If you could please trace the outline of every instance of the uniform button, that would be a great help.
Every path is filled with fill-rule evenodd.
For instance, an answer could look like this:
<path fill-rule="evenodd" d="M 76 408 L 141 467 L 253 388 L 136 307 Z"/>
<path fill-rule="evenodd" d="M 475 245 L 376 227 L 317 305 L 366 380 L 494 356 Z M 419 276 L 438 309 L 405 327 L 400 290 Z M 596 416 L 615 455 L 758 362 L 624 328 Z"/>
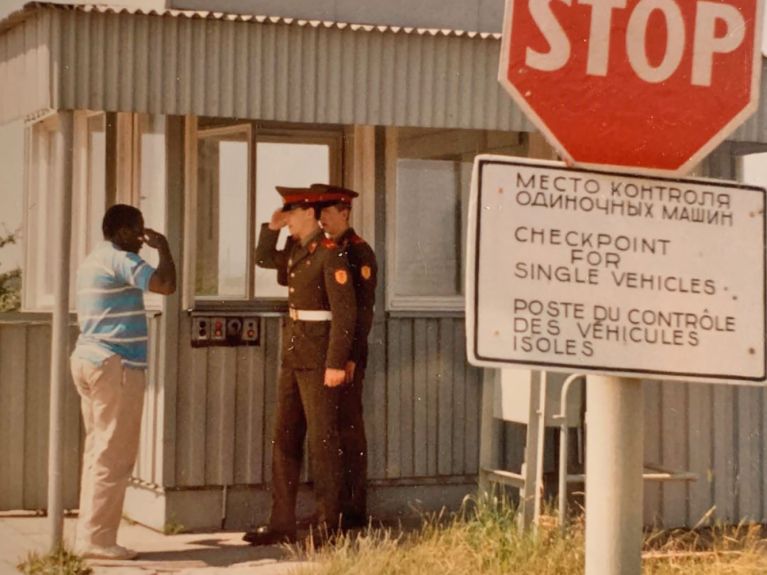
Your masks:
<path fill-rule="evenodd" d="M 290 293 L 291 293 L 295 292 L 295 288 L 294 287 L 290 287 L 289 289 Z"/>
<path fill-rule="evenodd" d="M 291 272 L 290 277 L 295 277 L 295 272 Z"/>

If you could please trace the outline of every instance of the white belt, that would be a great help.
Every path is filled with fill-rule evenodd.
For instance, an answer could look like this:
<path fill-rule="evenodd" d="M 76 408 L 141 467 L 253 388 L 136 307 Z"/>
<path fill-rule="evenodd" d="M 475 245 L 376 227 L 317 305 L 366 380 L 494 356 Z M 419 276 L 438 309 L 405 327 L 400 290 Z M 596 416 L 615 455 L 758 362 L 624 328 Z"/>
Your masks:
<path fill-rule="evenodd" d="M 292 308 L 289 308 L 289 316 L 292 320 L 305 321 L 328 321 L 332 320 L 332 312 L 327 310 L 300 310 Z"/>

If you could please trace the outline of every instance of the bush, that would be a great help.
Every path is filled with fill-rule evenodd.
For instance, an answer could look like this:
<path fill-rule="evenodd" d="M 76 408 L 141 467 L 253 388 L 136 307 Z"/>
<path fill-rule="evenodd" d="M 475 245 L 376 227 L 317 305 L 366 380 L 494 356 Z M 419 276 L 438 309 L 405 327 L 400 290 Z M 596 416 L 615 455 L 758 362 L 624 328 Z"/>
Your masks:
<path fill-rule="evenodd" d="M 0 271 L 0 312 L 16 311 L 20 309 L 21 303 L 21 269 L 17 267 L 11 270 L 4 272 Z M 0 249 L 7 245 L 17 243 L 16 233 L 10 233 L 0 238 Z"/>

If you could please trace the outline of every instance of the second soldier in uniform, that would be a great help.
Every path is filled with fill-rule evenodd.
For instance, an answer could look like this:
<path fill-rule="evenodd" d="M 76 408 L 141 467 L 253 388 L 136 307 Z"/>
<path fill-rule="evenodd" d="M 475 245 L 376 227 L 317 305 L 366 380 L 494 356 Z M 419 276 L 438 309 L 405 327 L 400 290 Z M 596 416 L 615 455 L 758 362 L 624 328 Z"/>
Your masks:
<path fill-rule="evenodd" d="M 355 289 L 357 308 L 357 320 L 351 354 L 346 367 L 347 383 L 341 389 L 339 421 L 339 430 L 344 459 L 344 482 L 342 496 L 343 526 L 347 528 L 364 527 L 367 523 L 366 489 L 367 479 L 367 445 L 363 416 L 363 385 L 368 353 L 368 336 L 373 324 L 377 270 L 376 258 L 371 246 L 350 227 L 351 200 L 359 195 L 355 192 L 344 188 L 315 183 L 310 189 L 316 190 L 323 199 L 321 205 L 321 222 L 324 232 L 347 252 Z"/>

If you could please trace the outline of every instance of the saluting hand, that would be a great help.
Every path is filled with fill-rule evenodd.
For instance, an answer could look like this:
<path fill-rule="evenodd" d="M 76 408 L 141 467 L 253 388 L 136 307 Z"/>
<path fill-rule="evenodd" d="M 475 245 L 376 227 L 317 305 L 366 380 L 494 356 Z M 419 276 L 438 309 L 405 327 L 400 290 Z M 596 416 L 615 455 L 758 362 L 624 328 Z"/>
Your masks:
<path fill-rule="evenodd" d="M 156 249 L 167 248 L 168 244 L 167 240 L 165 236 L 149 228 L 144 228 L 144 236 L 146 245 L 152 248 Z"/>
<path fill-rule="evenodd" d="M 287 214 L 281 209 L 277 209 L 272 215 L 271 219 L 268 225 L 269 229 L 275 231 L 279 230 L 284 227 L 287 223 Z"/>
<path fill-rule="evenodd" d="M 324 381 L 324 385 L 331 388 L 339 386 L 345 383 L 346 373 L 344 369 L 338 369 L 326 368 L 325 373 Z"/>

